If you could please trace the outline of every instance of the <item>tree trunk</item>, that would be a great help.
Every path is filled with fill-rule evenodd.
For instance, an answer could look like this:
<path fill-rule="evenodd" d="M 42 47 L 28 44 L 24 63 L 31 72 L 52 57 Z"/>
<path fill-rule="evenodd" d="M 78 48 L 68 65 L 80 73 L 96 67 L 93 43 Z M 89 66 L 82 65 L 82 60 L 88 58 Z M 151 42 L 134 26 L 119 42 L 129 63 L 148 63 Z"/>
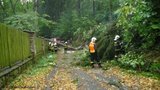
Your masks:
<path fill-rule="evenodd" d="M 38 12 L 39 4 L 40 0 L 34 0 L 34 5 L 33 10 L 37 12 Z"/>
<path fill-rule="evenodd" d="M 93 0 L 93 17 L 95 17 L 96 11 L 96 9 L 95 0 Z"/>
<path fill-rule="evenodd" d="M 112 11 L 113 11 L 112 8 L 113 10 L 112 4 L 112 0 L 109 0 L 109 21 L 111 22 L 113 20 Z"/>
<path fill-rule="evenodd" d="M 2 2 L 1 4 L 2 0 L 0 0 L 0 6 L 2 9 L 4 14 L 3 17 L 4 19 L 7 15 L 7 13 L 5 8 L 2 4 Z"/>
<path fill-rule="evenodd" d="M 14 7 L 12 0 L 10 0 L 11 7 L 14 15 L 15 13 L 16 15 Z"/>
<path fill-rule="evenodd" d="M 30 50 L 32 54 L 33 62 L 34 63 L 35 63 L 36 53 L 37 55 L 36 48 L 35 42 L 36 44 L 35 39 L 35 35 L 36 37 L 35 32 L 29 32 L 30 36 Z"/>
<path fill-rule="evenodd" d="M 81 0 L 78 0 L 77 3 L 77 9 L 79 17 L 81 16 Z"/>
<path fill-rule="evenodd" d="M 27 9 L 29 9 L 29 2 L 27 2 Z"/>
<path fill-rule="evenodd" d="M 16 8 L 17 2 L 20 0 L 16 0 L 16 2 L 14 4 L 12 0 L 10 0 L 11 7 L 14 15 L 15 13 L 16 15 Z"/>

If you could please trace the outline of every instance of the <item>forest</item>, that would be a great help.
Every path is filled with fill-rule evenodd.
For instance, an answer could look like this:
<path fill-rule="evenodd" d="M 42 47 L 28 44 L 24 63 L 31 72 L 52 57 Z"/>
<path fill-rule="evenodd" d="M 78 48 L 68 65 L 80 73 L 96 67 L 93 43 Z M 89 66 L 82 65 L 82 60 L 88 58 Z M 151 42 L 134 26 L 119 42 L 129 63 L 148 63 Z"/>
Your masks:
<path fill-rule="evenodd" d="M 146 72 L 151 74 L 150 76 L 156 77 L 159 81 L 160 75 L 160 0 L 0 0 L 0 23 L 13 27 L 21 31 L 35 32 L 37 37 L 52 38 L 57 38 L 64 41 L 70 40 L 73 47 L 83 46 L 85 48 L 89 43 L 92 37 L 96 37 L 97 39 L 96 43 L 98 56 L 103 66 L 101 67 L 104 69 L 108 68 L 111 65 L 117 65 L 122 68 L 139 72 Z M 89 54 L 86 48 L 80 56 L 81 62 L 85 66 L 90 65 L 88 61 L 89 59 Z M 120 36 L 121 47 L 117 56 L 115 57 L 116 54 L 115 41 L 114 39 L 116 35 Z"/>

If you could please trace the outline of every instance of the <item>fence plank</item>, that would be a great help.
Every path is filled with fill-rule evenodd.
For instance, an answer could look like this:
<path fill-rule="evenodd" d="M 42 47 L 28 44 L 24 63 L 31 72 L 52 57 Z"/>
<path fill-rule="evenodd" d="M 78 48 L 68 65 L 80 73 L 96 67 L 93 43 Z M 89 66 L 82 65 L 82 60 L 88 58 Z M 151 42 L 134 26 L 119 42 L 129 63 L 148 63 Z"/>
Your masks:
<path fill-rule="evenodd" d="M 12 68 L 16 66 L 17 64 L 18 66 L 17 62 L 23 62 L 24 60 L 25 59 L 32 56 L 31 49 L 31 35 L 32 37 L 31 33 L 28 33 L 20 31 L 21 30 L 16 30 L 15 28 L 7 26 L 3 24 L 0 24 L 0 70 L 5 69 L 3 68 L 8 67 Z M 41 38 L 35 37 L 33 38 L 35 42 L 34 45 L 36 49 L 37 54 L 41 53 L 42 55 L 44 51 L 44 47 L 46 51 L 47 49 L 48 51 L 48 41 L 45 40 Z M 0 72 L 2 72 L 1 70 Z"/>

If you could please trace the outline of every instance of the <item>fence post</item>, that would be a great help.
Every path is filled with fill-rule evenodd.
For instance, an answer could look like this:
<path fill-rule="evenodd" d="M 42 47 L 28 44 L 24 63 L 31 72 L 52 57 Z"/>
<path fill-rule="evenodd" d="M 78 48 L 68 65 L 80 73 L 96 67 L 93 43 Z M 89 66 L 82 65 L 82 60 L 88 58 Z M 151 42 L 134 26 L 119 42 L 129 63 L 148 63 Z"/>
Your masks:
<path fill-rule="evenodd" d="M 35 37 L 35 35 L 36 37 L 35 32 L 30 32 L 30 43 L 31 47 L 30 48 L 32 55 L 33 59 L 33 63 L 35 63 L 36 52 L 36 48 Z"/>
<path fill-rule="evenodd" d="M 43 47 L 43 54 L 45 54 L 45 42 L 43 37 L 42 49 Z"/>
<path fill-rule="evenodd" d="M 42 38 L 43 42 L 42 42 L 43 54 L 45 54 L 45 46 L 46 48 L 45 42 L 45 38 Z"/>

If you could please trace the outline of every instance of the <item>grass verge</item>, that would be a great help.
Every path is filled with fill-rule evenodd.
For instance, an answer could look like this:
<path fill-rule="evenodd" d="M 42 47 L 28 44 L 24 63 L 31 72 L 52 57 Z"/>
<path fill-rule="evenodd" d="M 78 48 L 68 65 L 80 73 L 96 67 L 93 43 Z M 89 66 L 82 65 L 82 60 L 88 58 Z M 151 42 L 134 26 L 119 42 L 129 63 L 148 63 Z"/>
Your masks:
<path fill-rule="evenodd" d="M 36 64 L 31 65 L 21 74 L 12 81 L 7 88 L 9 87 L 10 88 L 14 89 L 19 90 L 23 88 L 28 88 L 39 89 L 43 89 L 45 87 L 46 81 L 45 83 L 45 78 L 48 74 L 53 68 L 56 64 L 55 62 L 56 58 L 56 54 L 50 53 L 46 55 L 41 57 L 41 58 L 38 59 Z"/>

